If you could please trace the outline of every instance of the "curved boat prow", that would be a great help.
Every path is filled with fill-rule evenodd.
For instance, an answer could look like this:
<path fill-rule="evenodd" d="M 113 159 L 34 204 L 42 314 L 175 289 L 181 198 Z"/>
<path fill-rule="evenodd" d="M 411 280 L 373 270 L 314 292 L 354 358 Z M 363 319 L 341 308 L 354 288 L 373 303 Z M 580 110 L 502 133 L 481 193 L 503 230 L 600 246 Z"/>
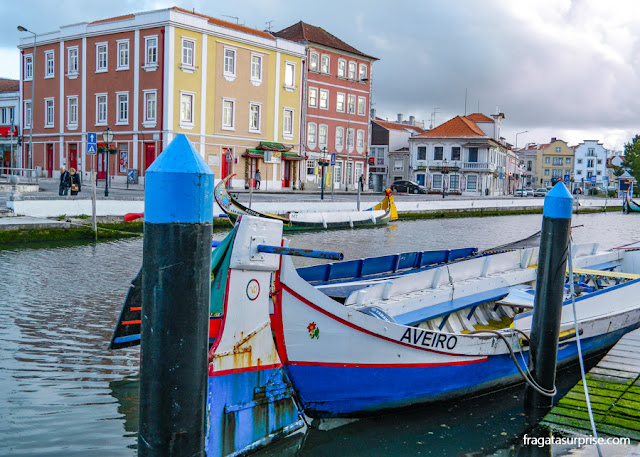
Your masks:
<path fill-rule="evenodd" d="M 394 221 L 398 219 L 398 215 L 397 210 L 394 199 L 391 189 L 385 189 L 385 197 L 382 202 L 370 209 L 373 210 L 385 210 L 389 209 L 390 217 L 389 221 Z"/>

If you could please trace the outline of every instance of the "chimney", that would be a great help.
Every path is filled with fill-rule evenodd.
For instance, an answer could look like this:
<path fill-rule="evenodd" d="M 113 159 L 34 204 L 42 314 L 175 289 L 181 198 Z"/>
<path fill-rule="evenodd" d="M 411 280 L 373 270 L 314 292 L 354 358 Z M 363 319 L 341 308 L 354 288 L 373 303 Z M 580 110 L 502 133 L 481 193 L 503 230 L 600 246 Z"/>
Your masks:
<path fill-rule="evenodd" d="M 401 113 L 397 115 L 397 123 L 402 123 L 403 119 L 403 114 Z"/>
<path fill-rule="evenodd" d="M 409 116 L 409 125 L 414 126 L 415 124 L 415 116 Z"/>
<path fill-rule="evenodd" d="M 371 108 L 370 111 L 370 116 L 372 120 L 375 120 L 376 116 L 376 110 L 375 108 Z"/>
<path fill-rule="evenodd" d="M 556 137 L 552 137 L 550 142 L 552 143 L 556 141 Z"/>

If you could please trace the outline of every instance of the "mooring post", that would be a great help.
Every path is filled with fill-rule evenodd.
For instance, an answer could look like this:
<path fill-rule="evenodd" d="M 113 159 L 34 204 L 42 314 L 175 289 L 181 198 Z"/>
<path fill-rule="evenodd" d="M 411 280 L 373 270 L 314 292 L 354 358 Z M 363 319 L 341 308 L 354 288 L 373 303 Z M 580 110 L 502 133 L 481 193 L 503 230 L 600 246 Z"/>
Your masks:
<path fill-rule="evenodd" d="M 535 295 L 532 327 L 530 337 L 529 369 L 535 382 L 543 389 L 551 392 L 554 388 L 559 335 L 570 230 L 573 199 L 564 184 L 558 182 L 545 197 Z M 527 385 L 525 404 L 529 412 L 536 416 L 543 414 L 552 406 L 553 397 L 544 395 Z"/>
<path fill-rule="evenodd" d="M 211 249 L 213 206 L 213 174 L 199 154 L 183 134 L 177 136 L 146 172 L 142 288 L 141 358 L 138 455 L 152 457 L 163 456 L 180 457 L 204 456 L 208 336 L 211 270 Z"/>

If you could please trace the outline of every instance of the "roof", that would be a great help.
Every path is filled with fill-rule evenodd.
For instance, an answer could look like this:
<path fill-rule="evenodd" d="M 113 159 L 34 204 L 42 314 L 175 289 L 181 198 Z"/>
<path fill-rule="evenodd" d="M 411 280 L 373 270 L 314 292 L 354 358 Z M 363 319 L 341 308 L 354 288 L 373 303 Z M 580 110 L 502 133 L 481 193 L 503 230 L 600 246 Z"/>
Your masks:
<path fill-rule="evenodd" d="M 456 116 L 450 120 L 430 130 L 416 136 L 418 137 L 447 138 L 462 138 L 479 137 L 488 138 L 486 134 L 471 120 L 467 117 L 463 116 Z"/>
<path fill-rule="evenodd" d="M 4 78 L 0 78 L 0 93 L 11 92 L 15 92 L 19 91 L 19 81 L 17 80 L 10 79 Z"/>
<path fill-rule="evenodd" d="M 330 33 L 321 28 L 300 21 L 299 22 L 273 34 L 278 37 L 297 42 L 305 41 L 311 43 L 319 44 L 325 46 L 358 55 L 373 60 L 380 60 L 358 50 Z"/>
<path fill-rule="evenodd" d="M 425 132 L 425 130 L 417 126 L 409 125 L 411 124 L 398 123 L 390 122 L 381 120 L 381 119 L 376 117 L 373 122 L 386 129 L 390 130 L 405 131 L 409 131 L 418 134 Z"/>
<path fill-rule="evenodd" d="M 494 119 L 491 118 L 481 113 L 473 113 L 466 116 L 465 117 L 470 120 L 474 122 L 488 122 L 495 123 Z"/>
<path fill-rule="evenodd" d="M 209 23 L 254 35 L 273 40 L 274 38 L 270 33 L 262 31 L 241 25 L 235 23 L 222 20 L 216 18 L 177 7 L 173 7 L 169 9 L 176 11 L 194 15 L 203 18 L 207 19 Z M 135 14 L 128 14 L 91 22 L 91 24 L 96 24 L 135 18 Z"/>

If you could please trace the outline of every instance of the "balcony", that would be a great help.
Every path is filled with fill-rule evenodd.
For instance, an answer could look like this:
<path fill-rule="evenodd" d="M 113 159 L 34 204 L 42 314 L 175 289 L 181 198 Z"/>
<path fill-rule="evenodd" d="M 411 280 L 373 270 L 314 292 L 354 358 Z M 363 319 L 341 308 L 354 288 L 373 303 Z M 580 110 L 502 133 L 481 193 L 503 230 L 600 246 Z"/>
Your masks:
<path fill-rule="evenodd" d="M 497 166 L 495 163 L 487 162 L 463 162 L 462 168 L 464 171 L 485 172 L 497 172 Z"/>

